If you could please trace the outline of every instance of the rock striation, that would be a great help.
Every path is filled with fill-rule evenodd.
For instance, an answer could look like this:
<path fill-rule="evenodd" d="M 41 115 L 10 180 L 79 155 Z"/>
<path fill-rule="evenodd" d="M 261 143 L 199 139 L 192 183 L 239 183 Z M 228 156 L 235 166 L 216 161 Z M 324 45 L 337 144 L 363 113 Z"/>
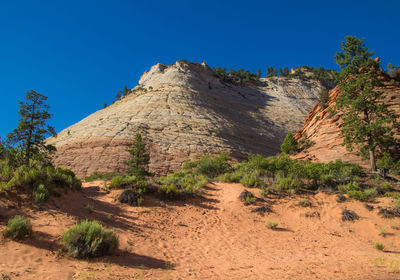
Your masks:
<path fill-rule="evenodd" d="M 133 92 L 104 109 L 97 111 L 79 122 L 63 130 L 55 137 L 47 139 L 48 143 L 56 146 L 57 150 L 54 156 L 54 164 L 69 168 L 82 178 L 96 172 L 122 172 L 126 170 L 125 162 L 130 157 L 126 151 L 138 131 L 143 135 L 150 153 L 150 170 L 158 174 L 163 174 L 181 167 L 184 160 L 203 153 L 216 153 L 224 151 L 236 159 L 241 159 L 251 153 L 274 154 L 280 151 L 280 144 L 288 130 L 297 131 L 303 123 L 305 117 L 317 101 L 317 93 L 324 87 L 319 81 L 285 77 L 279 78 L 262 78 L 258 81 L 244 85 L 236 85 L 222 82 L 205 63 L 200 64 L 177 60 L 175 64 L 168 66 L 157 64 L 143 74 Z"/>
<path fill-rule="evenodd" d="M 362 160 L 358 154 L 356 148 L 351 152 L 346 150 L 346 147 L 342 145 L 343 139 L 340 134 L 340 127 L 341 123 L 339 114 L 332 113 L 335 106 L 335 101 L 340 92 L 337 86 L 329 92 L 329 104 L 327 108 L 321 108 L 318 104 L 311 110 L 306 119 L 302 128 L 296 133 L 295 137 L 302 145 L 303 151 L 294 157 L 299 159 L 310 160 L 318 162 L 326 162 L 333 161 L 340 159 L 347 162 L 356 163 L 365 168 L 369 168 L 369 160 Z M 400 83 L 389 78 L 386 74 L 382 73 L 380 77 L 384 83 L 384 87 L 378 90 L 383 92 L 383 97 L 382 102 L 388 105 L 390 109 L 394 110 L 400 115 Z M 400 144 L 400 126 L 395 127 L 395 137 Z"/>

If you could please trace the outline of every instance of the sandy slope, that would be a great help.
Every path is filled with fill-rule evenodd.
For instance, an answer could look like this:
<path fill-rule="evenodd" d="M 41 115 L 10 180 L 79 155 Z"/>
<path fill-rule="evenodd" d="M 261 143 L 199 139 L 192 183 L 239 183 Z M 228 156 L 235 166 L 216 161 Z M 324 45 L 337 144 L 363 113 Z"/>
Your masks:
<path fill-rule="evenodd" d="M 164 202 L 148 197 L 142 207 L 130 207 L 114 201 L 119 191 L 106 194 L 99 189 L 101 182 L 85 183 L 83 192 L 70 193 L 58 198 L 52 199 L 42 207 L 22 203 L 21 207 L 1 197 L 0 204 L 0 229 L 3 229 L 8 217 L 22 212 L 32 220 L 34 232 L 32 237 L 20 243 L 0 238 L 0 272 L 12 279 L 89 279 L 94 275 L 96 279 L 400 279 L 400 230 L 393 229 L 400 226 L 400 219 L 383 219 L 378 216 L 376 206 L 392 203 L 389 198 L 378 199 L 370 213 L 361 202 L 352 201 L 338 204 L 334 196 L 321 193 L 308 197 L 312 202 L 312 207 L 299 207 L 299 198 L 284 198 L 268 197 L 257 205 L 267 205 L 273 212 L 263 216 L 250 211 L 257 206 L 245 206 L 236 198 L 244 188 L 238 184 L 210 184 L 205 191 L 204 198 L 178 202 Z M 120 250 L 115 256 L 88 261 L 76 260 L 57 252 L 62 246 L 60 234 L 77 221 L 86 218 L 99 220 L 108 226 L 116 229 L 120 237 Z M 353 210 L 361 217 L 354 223 L 341 221 L 341 211 L 344 207 Z M 387 252 L 380 252 L 373 248 L 374 241 L 386 244 Z M 265 224 L 268 220 L 279 222 L 279 228 L 275 230 L 266 229 Z M 94 212 L 90 214 L 84 207 L 88 203 L 94 204 Z M 385 228 L 388 233 L 386 237 L 379 236 L 379 228 Z M 112 222 L 104 222 L 107 214 L 113 214 Z M 306 213 L 316 212 L 321 216 L 306 217 Z"/>

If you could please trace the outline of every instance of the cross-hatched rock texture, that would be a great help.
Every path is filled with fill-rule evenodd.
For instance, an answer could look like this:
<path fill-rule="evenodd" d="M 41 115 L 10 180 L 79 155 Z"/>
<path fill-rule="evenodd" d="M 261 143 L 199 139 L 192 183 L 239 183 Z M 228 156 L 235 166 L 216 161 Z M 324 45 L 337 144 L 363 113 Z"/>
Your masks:
<path fill-rule="evenodd" d="M 200 154 L 225 151 L 235 159 L 241 159 L 249 153 L 276 154 L 280 149 L 280 144 L 288 130 L 297 131 L 302 125 L 307 114 L 317 101 L 317 93 L 324 87 L 319 81 L 294 78 L 261 78 L 259 82 L 243 85 L 236 85 L 222 82 L 206 64 L 191 63 L 184 61 L 179 61 L 169 66 L 157 64 L 143 74 L 132 93 L 104 109 L 97 111 L 81 121 L 61 131 L 57 137 L 48 139 L 48 143 L 55 145 L 57 150 L 53 160 L 56 165 L 72 169 L 78 176 L 83 177 L 96 172 L 123 172 L 127 168 L 125 164 L 129 157 L 127 149 L 138 131 L 143 135 L 150 153 L 150 170 L 158 174 L 163 174 L 180 168 L 184 160 Z"/>
<path fill-rule="evenodd" d="M 350 153 L 343 144 L 343 138 L 340 134 L 340 125 L 341 127 L 340 113 L 334 113 L 335 101 L 340 92 L 337 86 L 329 92 L 329 104 L 327 108 L 323 108 L 316 104 L 306 119 L 303 127 L 296 133 L 295 138 L 301 142 L 306 142 L 303 146 L 309 146 L 296 156 L 296 158 L 316 161 L 319 162 L 327 162 L 341 159 L 346 162 L 356 163 L 365 168 L 369 168 L 369 160 L 362 160 L 358 154 L 356 145 Z M 381 73 L 380 78 L 384 82 L 384 87 L 378 89 L 383 92 L 382 101 L 389 106 L 389 108 L 400 114 L 400 87 L 399 82 L 391 79 L 385 74 Z M 399 145 L 400 141 L 400 126 L 397 124 L 394 131 L 394 136 L 397 141 L 397 152 L 400 153 Z"/>

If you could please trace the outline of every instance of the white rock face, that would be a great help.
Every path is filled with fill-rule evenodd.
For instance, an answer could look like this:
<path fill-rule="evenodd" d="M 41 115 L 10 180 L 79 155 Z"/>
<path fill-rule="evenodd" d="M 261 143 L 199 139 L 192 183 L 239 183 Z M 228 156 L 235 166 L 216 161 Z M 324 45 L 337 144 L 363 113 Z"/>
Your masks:
<path fill-rule="evenodd" d="M 89 175 L 96 171 L 101 172 L 123 172 L 126 168 L 124 162 L 130 157 L 126 150 L 131 143 L 136 132 L 141 132 L 147 142 L 151 158 L 150 167 L 152 171 L 161 174 L 178 169 L 185 159 L 207 152 L 214 153 L 225 151 L 235 158 L 243 158 L 249 153 L 276 154 L 280 149 L 280 144 L 288 130 L 296 131 L 300 128 L 307 114 L 317 102 L 317 94 L 323 87 L 319 81 L 305 81 L 295 78 L 262 78 L 259 85 L 240 86 L 221 82 L 207 65 L 178 61 L 175 65 L 168 66 L 157 64 L 142 75 L 134 93 L 95 113 L 59 133 L 58 137 L 48 139 L 49 143 L 54 144 L 58 150 L 54 158 L 55 165 L 71 168 L 81 177 Z"/>

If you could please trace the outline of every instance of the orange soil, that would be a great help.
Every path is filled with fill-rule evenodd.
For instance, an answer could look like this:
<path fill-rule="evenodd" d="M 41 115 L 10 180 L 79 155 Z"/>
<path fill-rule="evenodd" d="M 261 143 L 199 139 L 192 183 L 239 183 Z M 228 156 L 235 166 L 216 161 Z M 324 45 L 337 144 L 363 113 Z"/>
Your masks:
<path fill-rule="evenodd" d="M 244 188 L 238 184 L 211 184 L 205 189 L 204 198 L 175 202 L 163 202 L 147 196 L 142 207 L 132 207 L 118 203 L 115 198 L 120 191 L 113 191 L 109 195 L 100 190 L 101 182 L 84 183 L 83 192 L 71 192 L 59 198 L 52 198 L 41 207 L 25 202 L 19 207 L 3 197 L 0 201 L 0 230 L 4 229 L 7 218 L 16 214 L 23 214 L 30 218 L 33 225 L 33 235 L 22 242 L 6 240 L 0 235 L 0 272 L 12 279 L 400 279 L 400 219 L 383 219 L 377 215 L 376 205 L 387 205 L 393 202 L 388 198 L 377 199 L 374 210 L 369 212 L 361 202 L 351 201 L 336 203 L 336 196 L 322 193 L 294 198 L 267 197 L 256 205 L 266 205 L 274 211 L 263 216 L 250 211 L 256 206 L 244 206 L 237 197 Z M 116 255 L 87 261 L 74 259 L 59 253 L 62 243 L 61 234 L 76 222 L 85 218 L 101 220 L 106 226 L 115 228 L 120 238 L 120 249 Z M 341 211 L 345 208 L 353 210 L 360 216 L 360 220 L 353 222 L 341 222 Z M 312 207 L 298 207 L 299 200 L 306 197 L 312 202 Z M 268 220 L 280 222 L 276 230 L 267 229 L 265 224 Z M 381 252 L 373 247 L 374 242 L 384 243 L 387 251 Z M 90 214 L 84 207 L 88 203 L 94 204 L 94 212 Z M 387 232 L 386 238 L 379 235 L 379 228 L 385 228 Z M 321 217 L 306 217 L 306 213 L 318 212 Z M 106 222 L 107 213 L 112 215 L 112 222 Z M 259 196 L 258 190 L 250 189 Z"/>

